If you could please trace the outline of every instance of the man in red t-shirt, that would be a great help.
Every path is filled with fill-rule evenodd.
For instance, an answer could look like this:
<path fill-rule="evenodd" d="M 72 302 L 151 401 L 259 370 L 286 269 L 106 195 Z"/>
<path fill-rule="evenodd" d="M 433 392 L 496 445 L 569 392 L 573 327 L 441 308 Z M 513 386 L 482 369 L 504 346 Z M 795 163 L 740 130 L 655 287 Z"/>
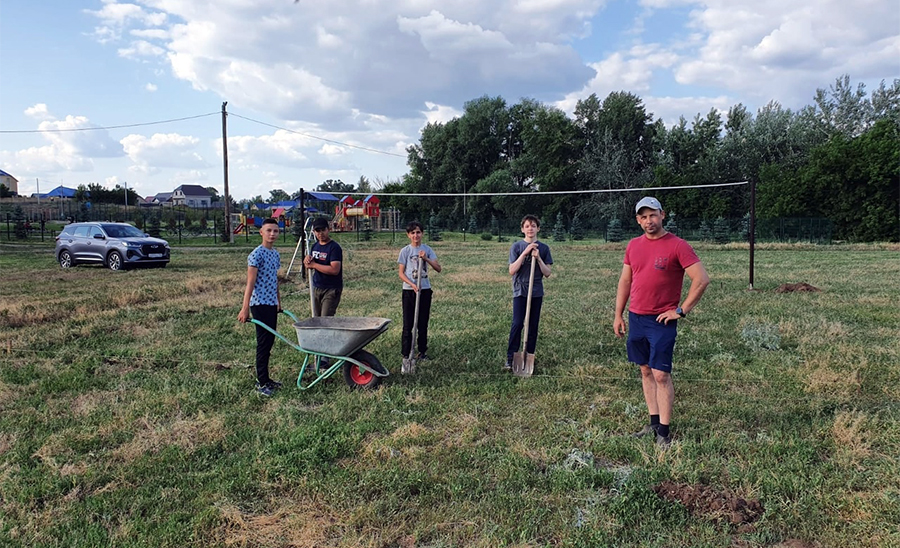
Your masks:
<path fill-rule="evenodd" d="M 657 198 L 644 197 L 636 205 L 636 219 L 645 234 L 631 240 L 626 249 L 623 267 L 618 284 L 613 329 L 616 337 L 623 337 L 628 327 L 627 349 L 629 361 L 640 367 L 643 392 L 650 416 L 650 423 L 634 435 L 638 438 L 655 433 L 657 445 L 664 449 L 671 443 L 670 428 L 674 396 L 674 389 L 671 377 L 673 351 L 677 332 L 677 320 L 684 317 L 696 306 L 709 283 L 708 274 L 692 248 L 686 241 L 666 231 L 662 224 L 666 216 Z M 686 272 L 692 282 L 686 298 L 680 305 L 683 278 Z M 622 318 L 630 298 L 628 325 Z"/>

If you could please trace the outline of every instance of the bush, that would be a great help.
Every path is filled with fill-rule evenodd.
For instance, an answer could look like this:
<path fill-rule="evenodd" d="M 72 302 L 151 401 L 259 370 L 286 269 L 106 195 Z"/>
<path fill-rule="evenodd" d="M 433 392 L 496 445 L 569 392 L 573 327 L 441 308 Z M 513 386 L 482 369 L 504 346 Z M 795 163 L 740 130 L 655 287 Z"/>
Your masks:
<path fill-rule="evenodd" d="M 557 214 L 556 222 L 554 227 L 553 236 L 553 240 L 558 242 L 562 242 L 566 241 L 566 233 L 562 214 L 561 212 Z"/>
<path fill-rule="evenodd" d="M 716 243 L 721 244 L 726 244 L 730 242 L 730 229 L 728 221 L 720 216 L 715 222 L 713 230 Z"/>
<path fill-rule="evenodd" d="M 709 226 L 708 222 L 704 220 L 700 225 L 700 237 L 701 241 L 708 241 L 712 240 L 712 231 Z"/>
<path fill-rule="evenodd" d="M 573 240 L 579 241 L 584 239 L 584 232 L 582 228 L 581 223 L 578 216 L 574 216 L 572 220 L 570 228 L 570 233 Z"/>
<path fill-rule="evenodd" d="M 614 219 L 609 222 L 607 229 L 607 242 L 618 242 L 622 241 L 624 237 L 621 225 L 621 221 L 618 219 Z"/>
<path fill-rule="evenodd" d="M 676 216 L 674 212 L 666 216 L 668 217 L 664 228 L 668 232 L 670 232 L 677 235 L 678 231 L 678 227 L 676 221 Z"/>
<path fill-rule="evenodd" d="M 488 241 L 492 240 L 493 236 L 493 235 L 487 232 L 485 232 L 480 234 L 481 240 Z"/>

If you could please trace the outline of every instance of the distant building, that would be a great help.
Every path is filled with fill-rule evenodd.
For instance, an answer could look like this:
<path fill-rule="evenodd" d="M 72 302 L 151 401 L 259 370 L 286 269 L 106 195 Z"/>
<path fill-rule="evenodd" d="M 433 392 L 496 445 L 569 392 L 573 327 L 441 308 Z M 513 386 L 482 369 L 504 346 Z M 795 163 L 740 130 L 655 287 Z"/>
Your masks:
<path fill-rule="evenodd" d="M 208 190 L 199 185 L 181 185 L 172 192 L 171 199 L 174 205 L 181 205 L 194 208 L 208 208 L 211 204 L 212 198 Z"/>
<path fill-rule="evenodd" d="M 59 186 L 46 193 L 33 193 L 30 197 L 43 199 L 50 198 L 57 198 L 70 199 L 75 197 L 77 189 L 69 188 L 63 186 Z M 86 192 L 86 196 L 90 194 Z"/>
<path fill-rule="evenodd" d="M 17 195 L 18 193 L 18 180 L 7 172 L 0 170 L 0 184 L 5 185 L 10 192 Z"/>
<path fill-rule="evenodd" d="M 154 197 L 147 197 L 151 203 L 155 205 L 172 205 L 172 192 L 165 192 L 161 193 L 157 193 Z"/>

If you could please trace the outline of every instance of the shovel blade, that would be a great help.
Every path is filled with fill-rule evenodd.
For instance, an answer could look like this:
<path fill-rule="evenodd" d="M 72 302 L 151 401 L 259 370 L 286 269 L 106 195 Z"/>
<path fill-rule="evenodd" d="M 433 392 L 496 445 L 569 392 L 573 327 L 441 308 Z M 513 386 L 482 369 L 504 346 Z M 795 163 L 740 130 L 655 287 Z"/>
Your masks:
<path fill-rule="evenodd" d="M 533 375 L 534 370 L 534 366 L 535 354 L 531 353 L 527 353 L 525 357 L 524 368 L 524 374 L 521 376 L 528 377 Z"/>
<path fill-rule="evenodd" d="M 525 356 L 523 352 L 516 352 L 513 354 L 512 367 L 512 373 L 516 376 L 524 376 L 525 368 Z"/>
<path fill-rule="evenodd" d="M 405 375 L 408 374 L 415 374 L 415 358 L 404 358 L 402 361 L 401 374 Z"/>

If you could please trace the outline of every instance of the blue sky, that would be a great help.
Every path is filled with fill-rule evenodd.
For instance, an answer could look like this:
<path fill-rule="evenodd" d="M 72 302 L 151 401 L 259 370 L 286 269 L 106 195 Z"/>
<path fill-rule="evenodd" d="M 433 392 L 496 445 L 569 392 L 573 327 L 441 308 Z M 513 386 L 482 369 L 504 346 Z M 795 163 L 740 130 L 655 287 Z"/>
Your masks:
<path fill-rule="evenodd" d="M 623 90 L 641 96 L 648 110 L 668 124 L 743 102 L 752 112 L 773 100 L 792 110 L 810 104 L 817 88 L 827 88 L 843 73 L 870 89 L 900 77 L 900 11 L 895 0 L 828 1 L 758 0 L 645 0 L 637 2 L 590 0 L 459 0 L 451 3 L 422 0 L 311 1 L 307 0 L 139 0 L 131 3 L 112 0 L 8 0 L 0 4 L 0 131 L 24 130 L 32 133 L 0 133 L 0 168 L 18 178 L 20 194 L 82 184 L 127 185 L 143 196 L 168 191 L 183 183 L 223 188 L 220 108 L 228 100 L 229 187 L 236 199 L 268 194 L 271 189 L 312 189 L 326 179 L 388 181 L 406 174 L 405 151 L 428 121 L 445 121 L 461 113 L 464 102 L 484 95 L 501 95 L 511 105 L 528 96 L 571 113 L 578 99 Z M 85 128 L 129 125 L 197 116 L 185 121 L 123 128 L 81 131 Z"/>

